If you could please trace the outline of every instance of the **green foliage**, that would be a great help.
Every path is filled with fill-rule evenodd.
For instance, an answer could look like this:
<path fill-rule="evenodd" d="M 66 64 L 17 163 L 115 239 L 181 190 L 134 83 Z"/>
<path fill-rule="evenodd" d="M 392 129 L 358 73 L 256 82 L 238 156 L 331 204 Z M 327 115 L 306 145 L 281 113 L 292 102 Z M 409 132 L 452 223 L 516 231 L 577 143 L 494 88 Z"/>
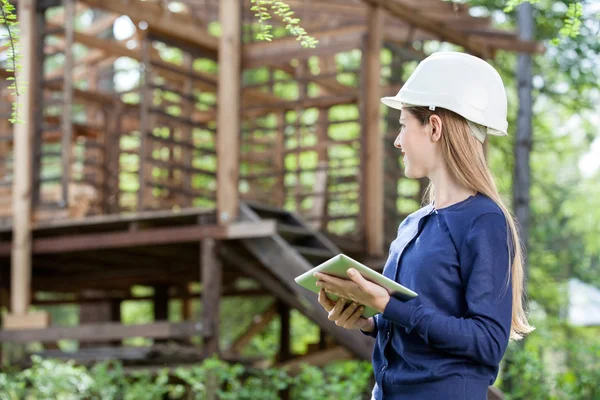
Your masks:
<path fill-rule="evenodd" d="M 136 372 L 127 377 L 120 363 L 112 361 L 100 363 L 89 369 L 66 362 L 34 358 L 32 367 L 20 372 L 0 372 L 0 400 L 27 400 L 40 399 L 71 400 L 87 399 L 94 400 L 122 400 L 205 399 L 211 382 L 217 391 L 218 398 L 222 400 L 253 400 L 258 399 L 277 400 L 281 390 L 289 389 L 293 399 L 329 400 L 344 398 L 352 399 L 369 392 L 368 382 L 372 372 L 370 364 L 365 362 L 350 361 L 333 363 L 324 368 L 303 365 L 298 375 L 292 376 L 283 370 L 274 368 L 258 369 L 237 364 L 229 364 L 215 357 L 206 359 L 199 365 L 189 368 L 178 368 L 171 372 L 164 368 L 155 375 L 145 372 Z"/>
<path fill-rule="evenodd" d="M 558 37 L 552 39 L 552 43 L 556 45 L 559 41 L 559 37 L 569 37 L 573 38 L 579 35 L 581 27 L 583 14 L 583 4 L 577 1 L 572 3 L 568 4 L 568 9 L 564 15 L 563 26 L 560 28 Z M 508 13 L 513 11 L 520 5 L 527 2 L 533 5 L 543 2 L 549 3 L 553 0 L 508 0 L 503 10 L 504 12 Z"/>
<path fill-rule="evenodd" d="M 302 46 L 306 48 L 314 48 L 318 42 L 314 37 L 308 35 L 304 28 L 299 25 L 300 19 L 293 17 L 294 13 L 285 2 L 276 0 L 251 0 L 252 5 L 251 10 L 256 12 L 255 16 L 258 18 L 261 30 L 256 37 L 260 40 L 272 41 L 273 37 L 272 30 L 274 27 L 267 22 L 271 17 L 268 7 L 270 7 L 274 15 L 278 16 L 286 25 L 285 28 L 300 41 Z"/>
<path fill-rule="evenodd" d="M 12 112 L 9 121 L 12 123 L 22 122 L 18 114 L 18 97 L 25 83 L 21 82 L 17 82 L 16 75 L 16 71 L 21 69 L 21 65 L 19 61 L 22 55 L 18 53 L 18 42 L 19 38 L 17 16 L 14 14 L 15 8 L 8 0 L 0 0 L 0 24 L 4 24 L 6 28 L 9 45 L 7 52 L 7 55 L 10 65 L 5 69 L 9 72 L 13 72 L 15 76 L 10 76 L 6 79 L 11 81 L 9 88 L 15 98 L 15 100 L 12 105 Z"/>

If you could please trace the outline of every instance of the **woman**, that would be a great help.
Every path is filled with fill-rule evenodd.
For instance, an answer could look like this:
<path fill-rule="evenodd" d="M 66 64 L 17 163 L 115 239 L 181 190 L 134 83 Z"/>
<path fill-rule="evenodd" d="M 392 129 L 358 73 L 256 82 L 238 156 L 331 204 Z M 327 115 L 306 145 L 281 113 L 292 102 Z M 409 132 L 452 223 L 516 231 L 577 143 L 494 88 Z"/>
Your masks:
<path fill-rule="evenodd" d="M 374 400 L 435 399 L 486 399 L 488 386 L 496 380 L 500 361 L 510 340 L 518 340 L 535 329 L 528 323 L 523 303 L 523 260 L 516 226 L 497 189 L 484 157 L 483 144 L 487 135 L 506 136 L 507 98 L 501 78 L 493 67 L 479 58 L 456 52 L 438 52 L 423 60 L 396 96 L 381 99 L 384 104 L 401 110 L 399 134 L 394 144 L 404 155 L 405 175 L 410 178 L 429 177 L 430 183 L 426 196 L 426 205 L 408 217 L 400 224 L 397 237 L 392 243 L 383 274 L 418 293 L 418 297 L 405 302 L 390 296 L 386 289 L 365 279 L 354 269 L 348 269 L 349 281 L 318 273 L 319 302 L 329 313 L 329 319 L 348 329 L 357 329 L 377 339 L 373 352 L 373 364 L 376 383 L 372 395 Z M 381 313 L 368 319 L 361 317 L 363 306 L 373 307 Z M 342 297 L 336 304 L 326 297 L 325 291 Z"/>

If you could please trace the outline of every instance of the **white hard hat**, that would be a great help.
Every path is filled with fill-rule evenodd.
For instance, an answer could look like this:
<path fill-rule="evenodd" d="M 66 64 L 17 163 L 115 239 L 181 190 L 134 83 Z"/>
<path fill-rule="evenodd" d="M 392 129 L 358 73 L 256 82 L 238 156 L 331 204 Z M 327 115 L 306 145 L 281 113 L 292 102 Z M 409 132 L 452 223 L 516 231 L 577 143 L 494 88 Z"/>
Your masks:
<path fill-rule="evenodd" d="M 395 97 L 382 97 L 381 102 L 392 108 L 401 109 L 402 105 L 425 106 L 433 110 L 437 106 L 457 113 L 468 120 L 473 133 L 482 143 L 487 135 L 506 136 L 508 127 L 507 116 L 507 97 L 501 77 L 491 65 L 482 59 L 464 53 L 444 51 L 434 53 L 420 62 L 415 70 Z"/>

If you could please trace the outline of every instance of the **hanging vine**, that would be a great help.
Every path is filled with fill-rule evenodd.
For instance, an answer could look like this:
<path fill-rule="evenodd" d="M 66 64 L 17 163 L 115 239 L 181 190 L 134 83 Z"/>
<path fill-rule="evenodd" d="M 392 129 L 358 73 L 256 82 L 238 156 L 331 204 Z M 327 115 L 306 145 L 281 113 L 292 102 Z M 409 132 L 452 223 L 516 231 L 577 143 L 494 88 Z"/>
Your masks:
<path fill-rule="evenodd" d="M 17 81 L 16 76 L 16 71 L 21 69 L 21 65 L 19 62 L 21 56 L 17 50 L 19 37 L 18 30 L 18 24 L 16 15 L 14 14 L 15 8 L 8 0 L 0 0 L 0 23 L 5 26 L 7 33 L 3 36 L 7 38 L 8 42 L 7 57 L 8 63 L 6 71 L 14 75 L 6 77 L 11 83 L 8 88 L 15 99 L 12 104 L 12 112 L 9 120 L 12 124 L 21 122 L 18 112 L 18 101 L 22 88 L 23 84 Z"/>
<path fill-rule="evenodd" d="M 271 41 L 273 39 L 272 32 L 272 26 L 267 21 L 272 18 L 269 10 L 269 6 L 274 15 L 280 18 L 286 24 L 285 28 L 300 41 L 302 46 L 308 48 L 314 48 L 318 42 L 314 37 L 308 35 L 304 28 L 299 26 L 300 18 L 293 18 L 294 12 L 285 2 L 276 0 L 251 0 L 252 5 L 251 10 L 256 12 L 255 16 L 257 17 L 261 29 L 257 36 L 259 40 Z"/>

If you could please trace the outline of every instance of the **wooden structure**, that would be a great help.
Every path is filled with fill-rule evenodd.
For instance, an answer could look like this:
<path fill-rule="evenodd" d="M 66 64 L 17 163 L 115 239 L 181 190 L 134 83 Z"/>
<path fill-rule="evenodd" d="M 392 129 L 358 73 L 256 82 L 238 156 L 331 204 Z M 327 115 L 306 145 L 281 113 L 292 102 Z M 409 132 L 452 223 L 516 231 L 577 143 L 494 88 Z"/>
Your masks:
<path fill-rule="evenodd" d="M 318 364 L 335 357 L 371 358 L 372 339 L 333 325 L 315 299 L 292 282 L 294 277 L 342 250 L 375 268 L 381 268 L 400 221 L 418 207 L 425 183 L 404 179 L 394 143 L 398 114 L 380 108 L 379 97 L 395 93 L 417 61 L 425 57 L 425 44 L 443 40 L 480 57 L 492 58 L 498 50 L 540 52 L 538 44 L 519 40 L 514 34 L 492 28 L 490 18 L 472 18 L 466 5 L 434 0 L 288 0 L 308 31 L 321 41 L 316 49 L 304 49 L 277 26 L 273 42 L 257 42 L 255 19 L 249 5 L 238 0 L 121 0 L 18 0 L 18 16 L 24 27 L 21 40 L 25 56 L 21 78 L 29 84 L 20 106 L 26 122 L 12 127 L 7 123 L 12 97 L 5 89 L 0 134 L 0 304 L 10 310 L 0 331 L 0 342 L 56 342 L 60 337 L 105 344 L 136 335 L 162 340 L 203 337 L 202 355 L 218 352 L 233 358 L 274 317 L 282 318 L 281 348 L 278 362 L 289 365 L 305 360 Z M 245 296 L 267 295 L 279 300 L 228 349 L 219 347 L 219 300 L 228 295 Z M 119 303 L 132 299 L 132 285 L 152 286 L 156 322 L 138 327 L 120 324 Z M 302 357 L 291 353 L 289 337 L 289 309 L 297 309 L 320 326 L 323 340 Z M 79 327 L 54 327 L 44 313 L 32 314 L 30 305 L 78 303 L 82 311 Z M 168 322 L 168 299 L 181 299 L 184 305 L 197 295 L 207 305 L 200 316 L 183 307 L 184 322 Z M 238 289 L 236 281 L 247 277 L 260 284 L 261 290 Z M 58 300 L 42 300 L 38 292 L 65 294 Z M 189 291 L 190 282 L 202 282 L 201 294 Z"/>

